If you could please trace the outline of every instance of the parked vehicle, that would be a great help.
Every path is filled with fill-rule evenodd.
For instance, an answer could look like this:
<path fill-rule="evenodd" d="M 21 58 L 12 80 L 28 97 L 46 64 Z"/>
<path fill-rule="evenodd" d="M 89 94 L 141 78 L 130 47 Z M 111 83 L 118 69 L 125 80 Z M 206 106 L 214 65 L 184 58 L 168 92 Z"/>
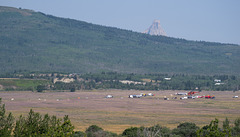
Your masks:
<path fill-rule="evenodd" d="M 129 98 L 138 98 L 142 97 L 142 95 L 129 95 Z"/>
<path fill-rule="evenodd" d="M 195 99 L 195 96 L 188 96 L 188 99 Z"/>
<path fill-rule="evenodd" d="M 214 95 L 210 96 L 212 95 L 206 95 L 205 98 L 208 99 L 215 99 L 215 96 Z"/>
<path fill-rule="evenodd" d="M 113 96 L 111 95 L 107 95 L 106 98 L 113 98 Z"/>
<path fill-rule="evenodd" d="M 151 96 L 155 96 L 155 94 L 149 93 L 146 95 Z"/>
<path fill-rule="evenodd" d="M 188 98 L 189 97 L 185 96 L 180 98 L 181 100 L 188 99 Z"/>
<path fill-rule="evenodd" d="M 187 95 L 192 95 L 200 93 L 195 91 L 191 91 L 187 93 L 189 94 Z"/>

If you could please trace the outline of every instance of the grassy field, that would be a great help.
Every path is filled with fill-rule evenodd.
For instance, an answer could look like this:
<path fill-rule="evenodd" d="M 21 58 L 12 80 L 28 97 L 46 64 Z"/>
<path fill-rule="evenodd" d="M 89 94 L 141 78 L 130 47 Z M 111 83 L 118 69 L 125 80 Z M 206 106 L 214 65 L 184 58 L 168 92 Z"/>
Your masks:
<path fill-rule="evenodd" d="M 26 115 L 31 108 L 35 111 L 44 114 L 57 115 L 55 116 L 62 117 L 68 114 L 76 130 L 84 131 L 89 126 L 95 124 L 109 131 L 117 133 L 122 133 L 123 130 L 132 126 L 151 126 L 157 124 L 171 128 L 174 128 L 182 122 L 194 122 L 199 126 L 203 126 L 210 123 L 210 121 L 216 118 L 220 119 L 222 122 L 227 116 L 233 124 L 233 120 L 240 117 L 240 99 L 238 98 L 234 99 L 233 96 L 240 95 L 239 91 L 234 93 L 231 91 L 222 92 L 218 91 L 204 91 L 199 94 L 202 95 L 215 95 L 216 99 L 197 99 L 179 100 L 180 96 L 175 100 L 170 98 L 177 92 L 182 92 L 180 91 L 154 91 L 155 96 L 130 99 L 127 95 L 132 94 L 148 93 L 147 91 L 125 90 L 127 91 L 119 90 L 96 90 L 92 91 L 62 92 L 37 93 L 29 92 L 0 92 L 0 96 L 5 104 L 7 111 L 13 112 L 14 116 L 17 117 L 22 114 Z M 114 98 L 106 98 L 104 97 L 109 94 L 114 95 Z M 167 101 L 162 99 L 165 95 L 171 99 Z"/>
<path fill-rule="evenodd" d="M 35 80 L 31 79 L 26 79 L 10 78 L 0 78 L 0 85 L 0 90 L 6 89 L 15 90 L 13 89 L 20 90 L 29 90 L 36 89 L 37 86 L 42 84 L 44 85 L 50 83 L 48 80 L 39 80 L 33 79 Z M 1 88 L 1 87 L 5 87 L 3 88 Z"/>

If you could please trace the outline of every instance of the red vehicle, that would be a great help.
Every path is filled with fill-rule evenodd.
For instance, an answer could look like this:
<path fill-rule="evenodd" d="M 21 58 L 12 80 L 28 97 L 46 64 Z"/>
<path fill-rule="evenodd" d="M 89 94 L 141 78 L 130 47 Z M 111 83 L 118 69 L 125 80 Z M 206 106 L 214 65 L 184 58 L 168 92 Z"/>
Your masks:
<path fill-rule="evenodd" d="M 198 98 L 204 98 L 206 96 L 198 96 Z"/>
<path fill-rule="evenodd" d="M 210 96 L 212 95 L 206 95 L 205 98 L 208 99 L 214 99 L 216 97 L 214 95 Z"/>
<path fill-rule="evenodd" d="M 189 92 L 188 93 L 189 96 L 200 93 L 196 91 L 191 91 Z"/>

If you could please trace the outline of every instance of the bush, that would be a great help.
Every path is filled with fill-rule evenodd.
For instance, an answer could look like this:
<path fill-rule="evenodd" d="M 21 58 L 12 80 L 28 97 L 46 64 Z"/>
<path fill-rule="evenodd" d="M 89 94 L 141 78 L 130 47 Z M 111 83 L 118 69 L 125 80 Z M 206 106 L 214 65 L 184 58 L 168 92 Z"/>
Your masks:
<path fill-rule="evenodd" d="M 86 130 L 86 133 L 91 132 L 97 132 L 103 130 L 102 128 L 97 126 L 98 125 L 93 125 L 89 126 Z"/>
<path fill-rule="evenodd" d="M 78 131 L 74 132 L 74 133 L 73 137 L 85 137 L 87 135 L 83 132 L 81 131 Z"/>
<path fill-rule="evenodd" d="M 72 88 L 71 87 L 70 92 L 75 92 L 76 89 L 74 88 Z"/>
<path fill-rule="evenodd" d="M 105 132 L 102 128 L 95 125 L 90 126 L 89 129 L 88 127 L 86 131 L 87 137 L 117 137 L 118 135 L 114 133 L 106 131 Z"/>
<path fill-rule="evenodd" d="M 198 127 L 197 127 L 195 123 L 192 123 L 187 122 L 179 124 L 177 128 L 173 129 L 172 133 L 176 135 L 179 135 L 183 137 L 195 137 L 197 136 L 196 131 L 200 128 Z"/>
<path fill-rule="evenodd" d="M 46 89 L 44 85 L 38 85 L 37 88 L 37 92 L 41 92 Z"/>
<path fill-rule="evenodd" d="M 123 136 L 130 137 L 137 137 L 138 136 L 138 132 L 139 128 L 135 127 L 130 127 L 132 128 L 125 129 L 122 134 Z"/>

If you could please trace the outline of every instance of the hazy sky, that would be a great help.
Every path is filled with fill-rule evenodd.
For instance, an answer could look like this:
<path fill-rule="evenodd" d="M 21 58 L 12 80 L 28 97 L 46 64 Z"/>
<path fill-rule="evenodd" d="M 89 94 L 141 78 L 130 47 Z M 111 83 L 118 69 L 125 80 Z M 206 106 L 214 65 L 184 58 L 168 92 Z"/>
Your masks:
<path fill-rule="evenodd" d="M 140 32 L 142 32 L 152 24 L 153 20 L 157 19 L 161 21 L 161 25 L 169 37 L 183 38 L 191 40 L 201 40 L 215 42 L 219 42 L 240 44 L 240 0 L 0 0 L 0 6 L 8 6 L 33 10 L 60 17 L 75 19 L 101 25 L 110 26 Z"/>

